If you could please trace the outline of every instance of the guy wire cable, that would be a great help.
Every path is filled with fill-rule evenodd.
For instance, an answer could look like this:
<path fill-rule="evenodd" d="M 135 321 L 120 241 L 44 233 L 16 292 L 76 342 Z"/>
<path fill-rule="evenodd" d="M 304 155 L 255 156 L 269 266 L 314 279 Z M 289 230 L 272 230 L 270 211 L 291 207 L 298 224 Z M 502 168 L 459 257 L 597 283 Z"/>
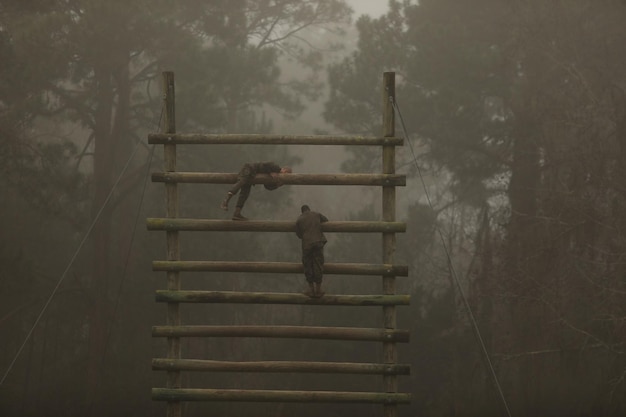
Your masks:
<path fill-rule="evenodd" d="M 118 289 L 112 314 L 112 321 L 116 321 L 117 314 L 128 267 L 130 257 L 133 246 L 135 235 L 147 185 L 147 181 L 153 158 L 155 146 L 153 144 L 146 165 L 146 172 L 144 176 L 143 186 L 132 230 L 127 253 L 125 259 L 124 266 Z M 104 368 L 108 348 L 112 332 L 112 323 L 110 323 L 108 327 L 102 355 L 100 367 L 98 371 L 101 375 Z M 89 406 L 89 411 L 87 415 L 92 415 L 92 411 L 95 400 L 93 398 Z M 102 379 L 102 374 L 98 379 L 96 392 L 99 390 Z"/>
<path fill-rule="evenodd" d="M 111 198 L 116 188 L 129 166 L 131 161 L 139 148 L 140 141 L 138 141 L 136 146 L 126 163 L 98 212 L 92 222 L 75 252 L 64 271 L 60 277 L 53 290 L 35 321 L 31 327 L 26 337 L 9 365 L 0 382 L 1 387 L 25 346 L 48 307 L 77 257 L 80 251 L 84 245 L 103 211 Z"/>
<path fill-rule="evenodd" d="M 459 280 L 443 235 L 436 222 L 435 226 L 443 247 L 449 268 L 456 284 L 473 327 L 475 334 L 487 363 L 492 377 L 496 386 L 499 396 L 509 417 L 512 417 L 510 410 L 497 376 L 483 339 L 477 322 Z M 402 128 L 410 149 L 429 207 L 434 211 L 432 203 L 415 154 L 397 101 L 389 94 L 389 99 L 392 105 L 398 114 Z"/>
<path fill-rule="evenodd" d="M 150 170 L 152 163 L 155 147 L 153 144 L 151 148 L 146 165 L 146 171 L 144 177 L 143 186 L 132 231 L 128 249 L 120 282 L 112 315 L 113 322 L 116 318 L 120 300 L 128 265 L 134 241 L 137 226 L 142 207 L 148 180 Z M 112 325 L 109 325 L 107 331 L 101 363 L 98 372 L 101 373 L 104 367 L 107 351 L 112 331 L 111 329 Z M 95 402 L 95 398 L 92 398 L 87 415 L 92 415 L 93 406 Z M 160 126 L 163 113 L 163 109 L 162 107 L 157 126 L 157 132 L 160 132 Z M 102 375 L 99 376 L 96 391 L 96 396 L 100 386 L 100 381 L 102 381 Z"/>

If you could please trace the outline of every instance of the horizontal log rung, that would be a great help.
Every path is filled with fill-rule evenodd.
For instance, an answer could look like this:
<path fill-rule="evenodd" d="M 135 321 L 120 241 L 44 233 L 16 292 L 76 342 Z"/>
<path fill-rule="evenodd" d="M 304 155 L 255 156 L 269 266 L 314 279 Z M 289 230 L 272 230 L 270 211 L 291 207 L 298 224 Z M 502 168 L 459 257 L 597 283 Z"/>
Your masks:
<path fill-rule="evenodd" d="M 208 291 L 180 290 L 176 291 L 166 290 L 156 290 L 156 302 L 202 303 L 265 304 L 317 305 L 364 306 L 405 305 L 410 305 L 410 295 L 343 295 L 327 294 L 319 298 L 313 298 L 300 293 L 273 293 L 251 292 Z"/>
<path fill-rule="evenodd" d="M 397 174 L 281 174 L 281 183 L 289 185 L 334 185 L 357 186 L 406 186 L 406 176 Z M 152 182 L 182 183 L 234 184 L 237 180 L 238 174 L 234 173 L 183 172 L 156 172 L 152 174 Z M 275 180 L 269 174 L 257 174 L 253 180 L 253 184 L 274 184 Z"/>
<path fill-rule="evenodd" d="M 301 263 L 289 262 L 246 262 L 224 261 L 153 261 L 152 266 L 154 271 L 176 271 L 199 272 L 239 272 L 262 273 L 303 273 L 303 267 Z M 342 263 L 325 263 L 323 269 L 324 275 L 373 275 L 378 276 L 382 275 L 391 276 L 408 276 L 408 266 L 402 265 L 376 264 Z"/>
<path fill-rule="evenodd" d="M 148 218 L 146 221 L 147 229 L 155 231 L 249 231 L 272 232 L 291 232 L 295 233 L 295 221 L 244 221 L 195 219 L 187 218 Z M 360 233 L 402 233 L 406 231 L 406 223 L 400 222 L 366 221 L 331 221 L 322 224 L 322 231 L 327 233 L 337 232 Z"/>
<path fill-rule="evenodd" d="M 285 402 L 318 403 L 367 403 L 390 404 L 410 404 L 411 395 L 407 393 L 348 392 L 332 391 L 298 391 L 276 390 L 252 390 L 230 389 L 190 389 L 152 388 L 152 399 L 158 401 L 210 401 L 253 402 Z"/>
<path fill-rule="evenodd" d="M 299 136 L 289 135 L 251 134 L 194 134 L 172 133 L 153 133 L 148 135 L 148 144 L 174 144 L 178 145 L 189 144 L 193 145 L 198 144 L 255 144 L 274 145 L 278 144 L 301 145 L 332 145 L 387 146 L 391 145 L 396 146 L 403 146 L 403 138 L 393 137 L 338 136 L 328 135 L 303 135 Z"/>
<path fill-rule="evenodd" d="M 293 372 L 306 373 L 353 374 L 386 375 L 410 375 L 410 365 L 406 364 L 349 363 L 343 362 L 317 362 L 295 361 L 258 361 L 240 362 L 207 360 L 155 358 L 152 362 L 152 369 L 164 371 L 198 371 L 221 372 L 262 372 L 285 373 Z"/>
<path fill-rule="evenodd" d="M 244 325 L 222 326 L 192 325 L 183 325 L 179 326 L 152 326 L 152 337 L 245 337 L 278 338 L 315 339 L 393 342 L 405 343 L 409 341 L 409 334 L 408 330 L 370 328 L 336 327 L 294 326 L 264 326 Z"/>

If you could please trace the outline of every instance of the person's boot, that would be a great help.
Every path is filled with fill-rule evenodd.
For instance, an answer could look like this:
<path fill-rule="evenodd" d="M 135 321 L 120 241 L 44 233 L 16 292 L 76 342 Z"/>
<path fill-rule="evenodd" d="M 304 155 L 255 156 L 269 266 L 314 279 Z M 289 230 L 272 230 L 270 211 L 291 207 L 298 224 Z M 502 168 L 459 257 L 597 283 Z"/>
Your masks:
<path fill-rule="evenodd" d="M 224 210 L 224 211 L 228 211 L 228 204 L 233 195 L 231 192 L 228 192 L 226 197 L 224 199 L 220 205 L 220 208 Z"/>
<path fill-rule="evenodd" d="M 313 283 L 312 282 L 308 282 L 308 286 L 309 288 L 305 291 L 305 295 L 306 295 L 312 298 L 315 297 L 315 288 Z"/>
<path fill-rule="evenodd" d="M 249 220 L 241 214 L 241 208 L 237 206 L 233 214 L 232 220 L 243 221 Z"/>
<path fill-rule="evenodd" d="M 315 291 L 315 296 L 319 298 L 320 297 L 322 297 L 325 293 L 321 288 L 321 282 L 313 284 L 315 285 L 314 293 Z"/>

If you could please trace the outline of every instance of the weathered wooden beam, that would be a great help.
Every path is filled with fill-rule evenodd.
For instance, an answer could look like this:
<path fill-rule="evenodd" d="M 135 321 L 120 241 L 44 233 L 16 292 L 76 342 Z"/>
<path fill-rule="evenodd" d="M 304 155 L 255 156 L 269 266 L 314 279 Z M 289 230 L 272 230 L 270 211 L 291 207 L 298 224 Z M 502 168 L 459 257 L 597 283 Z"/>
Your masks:
<path fill-rule="evenodd" d="M 194 325 L 183 325 L 179 326 L 152 326 L 152 337 L 254 337 L 277 338 L 317 339 L 334 340 L 375 341 L 390 341 L 405 343 L 409 341 L 409 334 L 408 330 L 367 328 L 298 326 L 244 326 L 240 325 L 226 326 Z"/>
<path fill-rule="evenodd" d="M 304 305 L 330 305 L 355 306 L 410 305 L 410 295 L 340 295 L 328 294 L 320 298 L 312 298 L 306 295 L 297 293 L 271 293 L 249 292 L 230 292 L 187 290 L 178 291 L 156 290 L 156 302 L 202 303 L 281 304 Z"/>
<path fill-rule="evenodd" d="M 298 361 L 253 361 L 243 362 L 185 359 L 153 358 L 152 363 L 152 369 L 164 371 L 178 371 L 241 372 L 251 372 L 288 373 L 293 372 L 310 373 L 345 374 L 394 375 L 410 375 L 410 365 L 406 364 L 349 363 L 343 362 L 320 362 Z"/>
<path fill-rule="evenodd" d="M 310 403 L 369 403 L 388 404 L 392 403 L 405 404 L 410 403 L 411 394 L 405 393 L 350 392 L 330 391 L 298 391 L 276 390 L 253 390 L 231 389 L 180 389 L 152 388 L 152 399 L 158 401 L 219 401 L 242 402 L 287 402 Z"/>
<path fill-rule="evenodd" d="M 397 174 L 281 174 L 280 178 L 283 184 L 296 185 L 330 185 L 363 186 L 406 186 L 406 176 Z M 220 184 L 234 184 L 237 180 L 237 173 L 229 173 L 190 172 L 154 172 L 151 177 L 153 182 L 176 183 L 197 183 Z M 253 179 L 253 184 L 272 184 L 276 182 L 268 174 L 259 174 Z"/>
<path fill-rule="evenodd" d="M 383 112 L 383 136 L 390 137 L 395 136 L 395 72 L 385 72 L 383 78 L 382 100 Z M 396 209 L 396 188 L 392 186 L 382 186 L 382 216 L 385 221 L 395 221 Z M 396 237 L 394 233 L 383 233 L 382 240 L 382 258 L 384 263 L 393 264 L 396 247 Z M 395 146 L 382 146 L 382 165 L 384 174 L 395 174 Z M 396 345 L 391 341 L 384 341 L 383 346 L 383 363 L 396 363 L 398 355 Z M 384 327 L 388 329 L 396 329 L 396 306 L 383 306 L 383 313 Z M 395 294 L 396 288 L 396 280 L 395 275 L 383 275 L 383 291 L 385 295 Z M 385 392 L 398 392 L 397 376 L 393 375 L 383 375 L 383 384 Z M 383 408 L 383 417 L 397 417 L 397 408 L 395 404 L 385 404 Z"/>
<path fill-rule="evenodd" d="M 152 267 L 154 271 L 176 271 L 199 272 L 242 272 L 265 273 L 303 273 L 303 267 L 301 263 L 278 262 L 248 262 L 206 261 L 152 261 Z M 324 274 L 349 275 L 383 275 L 408 276 L 408 266 L 402 265 L 370 264 L 346 263 L 324 263 Z"/>
<path fill-rule="evenodd" d="M 163 127 L 166 134 L 175 134 L 176 130 L 175 119 L 175 85 L 173 72 L 163 72 L 163 87 L 164 109 Z M 179 209 L 179 202 L 178 183 L 166 183 L 166 215 L 169 219 L 178 217 Z M 180 248 L 179 233 L 175 231 L 166 231 L 167 260 L 180 260 Z M 177 156 L 176 145 L 167 143 L 164 147 L 164 171 L 173 172 L 177 170 Z M 179 325 L 181 320 L 179 303 L 168 303 L 166 318 L 168 325 Z M 180 338 L 168 338 L 168 358 L 181 358 L 181 349 Z M 168 271 L 167 276 L 167 289 L 172 290 L 179 290 L 181 283 L 179 271 Z M 171 389 L 181 387 L 182 383 L 180 371 L 167 372 L 167 387 Z M 167 417 L 182 417 L 182 411 L 180 402 L 168 402 L 167 407 Z"/>
<path fill-rule="evenodd" d="M 185 218 L 148 218 L 146 221 L 147 229 L 154 231 L 247 231 L 270 232 L 295 232 L 295 221 L 244 221 L 216 220 Z M 402 222 L 360 221 L 331 221 L 322 224 L 322 231 L 331 233 L 335 232 L 358 233 L 401 233 L 406 231 L 406 223 Z"/>
<path fill-rule="evenodd" d="M 403 146 L 403 138 L 393 137 L 338 136 L 322 135 L 295 136 L 291 135 L 247 134 L 180 134 L 153 133 L 148 135 L 148 144 L 155 144 L 230 144 L 269 144 L 274 145 L 278 144 L 299 145 L 345 145 L 378 146 L 384 145 Z"/>

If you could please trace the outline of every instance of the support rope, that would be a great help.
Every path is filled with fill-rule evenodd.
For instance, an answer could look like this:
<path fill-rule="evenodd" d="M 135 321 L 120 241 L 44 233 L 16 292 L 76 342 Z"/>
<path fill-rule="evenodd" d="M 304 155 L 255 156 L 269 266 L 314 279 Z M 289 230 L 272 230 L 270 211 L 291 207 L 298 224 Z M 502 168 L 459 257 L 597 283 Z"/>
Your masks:
<path fill-rule="evenodd" d="M 476 336 L 478 342 L 487 364 L 500 398 L 506 411 L 507 417 L 512 417 L 509 407 L 500 384 L 492 362 L 481 334 L 480 329 L 473 313 L 470 305 L 465 295 L 461 284 L 453 264 L 452 259 L 441 230 L 435 222 L 435 227 L 446 255 L 447 263 L 462 299 Z M 389 94 L 389 99 L 393 107 L 397 111 L 404 134 L 409 145 L 414 162 L 430 209 L 435 211 L 429 195 L 428 190 L 426 185 L 409 137 L 400 109 L 396 100 Z"/>
<path fill-rule="evenodd" d="M 116 297 L 112 315 L 112 322 L 116 319 L 123 288 L 126 277 L 127 270 L 132 249 L 137 226 L 146 191 L 149 175 L 155 149 L 155 145 L 152 145 L 146 164 L 146 171 L 144 177 L 143 186 L 131 235 L 120 282 Z M 95 402 L 95 396 L 100 387 L 100 383 L 103 379 L 101 374 L 105 364 L 106 356 L 112 332 L 112 325 L 109 325 L 107 331 L 100 368 L 98 371 L 100 375 L 96 389 L 96 393 L 89 406 L 87 415 L 92 415 L 93 409 Z M 163 114 L 163 108 L 162 106 L 157 127 L 157 132 L 160 132 L 160 128 Z"/>
<path fill-rule="evenodd" d="M 58 290 L 60 286 L 87 240 L 105 208 L 112 196 L 121 179 L 124 175 L 137 151 L 141 143 L 139 140 L 134 149 L 102 205 L 92 222 L 75 252 L 61 276 L 29 331 L 26 337 L 9 365 L 0 382 L 0 386 L 3 384 L 9 373 L 12 369 L 19 356 L 27 343 Z"/>
<path fill-rule="evenodd" d="M 133 247 L 134 239 L 141 210 L 143 203 L 151 166 L 155 149 L 155 145 L 153 145 L 146 164 L 146 171 L 144 178 L 143 186 L 132 230 L 121 279 L 119 284 L 112 315 L 112 322 L 116 320 L 117 314 L 125 280 L 131 253 Z M 98 382 L 95 396 L 101 385 L 102 378 L 102 374 L 104 367 L 108 348 L 112 332 L 112 324 L 109 324 L 100 365 Z M 89 405 L 89 410 L 88 415 L 92 415 L 92 412 L 95 401 L 93 399 Z"/>

